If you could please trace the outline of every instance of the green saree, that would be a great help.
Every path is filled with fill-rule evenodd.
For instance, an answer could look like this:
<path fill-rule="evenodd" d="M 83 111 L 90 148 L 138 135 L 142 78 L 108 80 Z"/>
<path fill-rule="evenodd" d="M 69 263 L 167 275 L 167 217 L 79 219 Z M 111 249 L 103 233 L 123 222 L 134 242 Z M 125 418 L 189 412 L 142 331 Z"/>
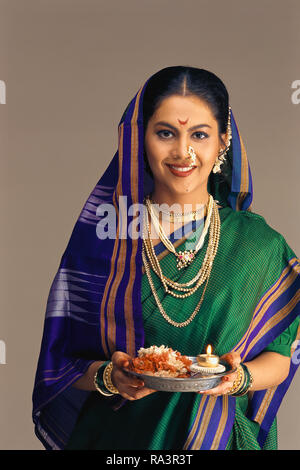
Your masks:
<path fill-rule="evenodd" d="M 145 272 L 142 279 L 142 299 L 145 347 L 164 344 L 187 355 L 196 355 L 205 350 L 207 343 L 212 344 L 216 354 L 221 355 L 233 350 L 243 353 L 243 358 L 247 357 L 247 351 L 255 350 L 252 337 L 253 332 L 259 336 L 255 329 L 255 323 L 259 317 L 261 299 L 269 293 L 273 295 L 267 308 L 271 308 L 291 286 L 287 283 L 277 294 L 276 285 L 287 267 L 294 265 L 289 276 L 299 278 L 299 260 L 281 235 L 270 227 L 260 215 L 247 211 L 235 211 L 228 207 L 219 208 L 221 223 L 221 233 L 219 246 L 201 308 L 193 321 L 185 328 L 176 328 L 165 321 L 158 309 Z M 267 431 L 264 446 L 260 445 L 258 438 L 265 415 L 260 410 L 259 419 L 255 417 L 255 406 L 249 414 L 250 402 L 248 396 L 237 398 L 227 396 L 219 397 L 202 396 L 196 393 L 180 393 L 156 392 L 140 400 L 128 402 L 115 411 L 109 406 L 110 398 L 106 398 L 93 391 L 82 408 L 66 449 L 138 449 L 161 450 L 196 449 L 277 449 L 275 415 Z M 274 351 L 287 356 L 291 356 L 291 346 L 296 337 L 299 323 L 299 315 L 284 323 L 294 305 L 286 298 L 278 309 L 285 312 L 276 324 L 268 325 L 259 345 L 259 352 L 266 350 Z M 200 299 L 204 284 L 190 297 L 179 299 L 166 295 L 158 277 L 151 270 L 151 275 L 164 309 L 173 320 L 181 322 L 188 318 Z M 186 282 L 196 275 L 203 261 L 207 245 L 207 239 L 190 266 L 181 271 L 177 271 L 175 258 L 161 243 L 155 247 L 163 273 L 175 281 Z M 176 249 L 184 249 L 187 243 L 191 249 L 191 240 L 184 239 L 175 242 Z M 227 414 L 233 413 L 231 424 L 227 424 L 227 416 L 224 410 L 229 410 Z M 276 329 L 281 322 L 281 330 Z M 219 424 L 216 430 L 216 419 Z"/>

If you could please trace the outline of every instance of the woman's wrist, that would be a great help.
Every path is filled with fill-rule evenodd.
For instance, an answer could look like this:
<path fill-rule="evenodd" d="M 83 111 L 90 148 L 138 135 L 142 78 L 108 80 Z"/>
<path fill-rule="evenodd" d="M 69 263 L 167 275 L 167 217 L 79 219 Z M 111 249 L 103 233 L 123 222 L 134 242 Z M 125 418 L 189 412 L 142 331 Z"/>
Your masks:
<path fill-rule="evenodd" d="M 237 369 L 237 377 L 232 387 L 227 394 L 237 397 L 243 396 L 247 394 L 251 388 L 253 383 L 253 377 L 249 369 L 245 364 L 241 363 L 240 363 Z"/>
<path fill-rule="evenodd" d="M 94 381 L 95 389 L 101 394 L 105 396 L 112 396 L 119 393 L 118 389 L 114 385 L 111 378 L 111 374 L 113 366 L 111 361 L 107 360 L 98 368 L 94 376 Z"/>
<path fill-rule="evenodd" d="M 92 362 L 84 374 L 72 384 L 73 387 L 81 390 L 90 391 L 95 391 L 94 377 L 96 372 L 103 363 L 105 361 L 101 361 L 97 360 Z"/>
<path fill-rule="evenodd" d="M 100 366 L 96 371 L 94 375 L 94 380 L 95 390 L 99 392 L 101 394 L 105 396 L 112 396 L 113 394 L 106 387 L 104 383 L 103 378 L 104 371 L 106 367 L 110 362 L 109 360 L 104 362 L 100 365 Z"/>
<path fill-rule="evenodd" d="M 244 377 L 244 371 L 240 364 L 237 367 L 236 373 L 236 377 L 231 388 L 227 393 L 229 395 L 233 395 L 239 390 L 243 383 Z"/>
<path fill-rule="evenodd" d="M 103 383 L 107 390 L 113 394 L 119 394 L 119 391 L 115 385 L 113 384 L 112 377 L 113 364 L 110 360 L 109 362 L 104 369 L 103 374 Z"/>

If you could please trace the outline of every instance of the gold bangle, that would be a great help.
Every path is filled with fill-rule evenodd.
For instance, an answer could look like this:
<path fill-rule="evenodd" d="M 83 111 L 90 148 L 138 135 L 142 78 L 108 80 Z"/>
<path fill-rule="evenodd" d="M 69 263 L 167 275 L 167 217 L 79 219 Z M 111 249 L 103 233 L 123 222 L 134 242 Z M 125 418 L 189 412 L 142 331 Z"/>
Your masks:
<path fill-rule="evenodd" d="M 244 371 L 241 365 L 240 364 L 237 368 L 237 377 L 233 384 L 233 385 L 227 394 L 230 395 L 237 393 L 244 381 Z"/>
<path fill-rule="evenodd" d="M 113 367 L 113 363 L 111 362 L 105 367 L 103 375 L 103 382 L 106 388 L 113 394 L 119 394 L 119 392 L 112 382 L 111 376 Z"/>
<path fill-rule="evenodd" d="M 247 366 L 247 370 L 249 375 L 249 383 L 248 385 L 243 392 L 239 394 L 239 396 L 243 396 L 247 394 L 249 392 L 253 385 L 253 376 L 251 372 Z"/>
<path fill-rule="evenodd" d="M 249 368 L 248 367 L 248 371 L 250 380 L 249 387 L 248 391 L 252 388 L 253 384 L 254 381 L 253 376 Z"/>
<path fill-rule="evenodd" d="M 97 382 L 98 369 L 94 375 L 94 384 L 97 391 L 101 394 L 108 397 L 108 396 L 112 396 L 114 394 L 112 393 L 103 391 L 99 386 Z"/>

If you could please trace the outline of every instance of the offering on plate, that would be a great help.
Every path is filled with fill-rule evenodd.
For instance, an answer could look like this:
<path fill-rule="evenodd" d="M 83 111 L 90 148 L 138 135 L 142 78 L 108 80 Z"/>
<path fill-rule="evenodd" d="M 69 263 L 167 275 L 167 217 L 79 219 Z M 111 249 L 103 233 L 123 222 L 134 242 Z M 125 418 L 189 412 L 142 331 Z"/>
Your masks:
<path fill-rule="evenodd" d="M 188 357 L 181 354 L 181 353 L 163 345 L 159 347 L 154 345 L 148 348 L 140 348 L 138 351 L 138 357 L 134 358 L 129 368 L 135 372 L 147 375 L 151 375 L 160 377 L 183 378 L 187 378 L 191 376 L 191 368 L 192 362 Z"/>
<path fill-rule="evenodd" d="M 198 364 L 198 360 L 196 356 L 185 356 L 179 352 L 163 345 L 158 347 L 154 345 L 147 348 L 140 348 L 136 357 L 130 361 L 129 367 L 127 368 L 128 374 L 143 377 L 144 386 L 157 391 L 174 392 L 197 392 L 211 389 L 217 386 L 220 382 L 223 375 L 229 374 L 235 371 L 226 361 L 221 361 L 214 367 L 203 367 Z M 212 355 L 210 350 L 206 353 Z"/>

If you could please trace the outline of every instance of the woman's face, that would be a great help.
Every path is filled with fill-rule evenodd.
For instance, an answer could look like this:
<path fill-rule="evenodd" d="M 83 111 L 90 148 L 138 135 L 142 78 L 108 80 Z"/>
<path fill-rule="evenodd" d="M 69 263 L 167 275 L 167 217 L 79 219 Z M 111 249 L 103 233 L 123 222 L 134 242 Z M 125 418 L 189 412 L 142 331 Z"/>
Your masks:
<path fill-rule="evenodd" d="M 149 120 L 145 135 L 145 149 L 149 164 L 154 177 L 156 191 L 160 189 L 174 195 L 185 194 L 193 192 L 202 193 L 207 190 L 207 182 L 220 149 L 225 147 L 221 141 L 218 129 L 218 124 L 207 104 L 195 95 L 185 96 L 174 95 L 165 98 Z M 176 166 L 183 169 L 192 165 L 191 160 L 188 154 L 188 148 L 191 144 L 196 154 L 195 165 L 188 172 L 176 170 Z M 222 134 L 223 140 L 226 135 Z"/>

